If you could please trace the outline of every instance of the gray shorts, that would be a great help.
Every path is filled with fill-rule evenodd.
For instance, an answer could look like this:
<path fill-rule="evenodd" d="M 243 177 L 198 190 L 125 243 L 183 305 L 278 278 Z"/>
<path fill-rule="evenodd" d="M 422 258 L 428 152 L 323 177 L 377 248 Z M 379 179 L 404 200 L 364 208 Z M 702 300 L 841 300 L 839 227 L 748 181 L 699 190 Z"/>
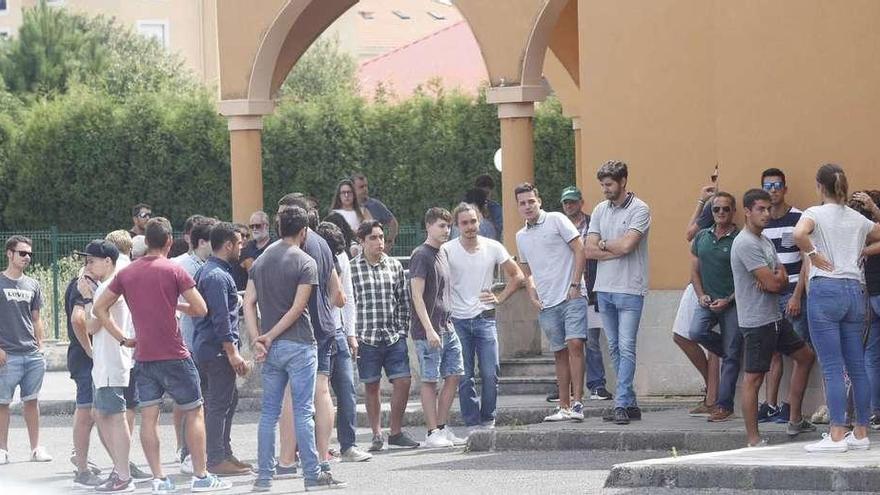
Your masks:
<path fill-rule="evenodd" d="M 125 398 L 126 387 L 109 386 L 99 388 L 95 390 L 93 400 L 93 406 L 101 415 L 109 415 L 122 413 L 126 412 L 127 402 Z"/>

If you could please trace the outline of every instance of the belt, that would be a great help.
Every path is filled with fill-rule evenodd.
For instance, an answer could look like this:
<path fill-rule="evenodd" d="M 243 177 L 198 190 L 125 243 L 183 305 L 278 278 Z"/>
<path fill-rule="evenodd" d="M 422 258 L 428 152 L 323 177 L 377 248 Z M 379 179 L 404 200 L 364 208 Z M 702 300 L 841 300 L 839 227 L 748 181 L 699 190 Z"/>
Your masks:
<path fill-rule="evenodd" d="M 494 308 L 492 309 L 486 310 L 480 313 L 479 317 L 484 318 L 490 319 L 494 319 L 496 314 L 496 310 Z"/>

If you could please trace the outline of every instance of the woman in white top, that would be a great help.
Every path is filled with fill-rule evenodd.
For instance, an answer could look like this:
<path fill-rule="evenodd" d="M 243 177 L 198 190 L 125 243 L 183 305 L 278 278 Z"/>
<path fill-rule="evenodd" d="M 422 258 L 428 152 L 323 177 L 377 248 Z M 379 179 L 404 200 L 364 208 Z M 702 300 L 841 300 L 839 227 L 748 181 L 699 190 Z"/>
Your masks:
<path fill-rule="evenodd" d="M 353 231 L 356 231 L 362 221 L 372 219 L 368 210 L 359 204 L 352 181 L 348 179 L 342 179 L 338 184 L 331 203 L 331 211 L 341 214 L 345 219 Z"/>
<path fill-rule="evenodd" d="M 868 449 L 867 426 L 870 415 L 870 389 L 865 366 L 863 336 L 865 322 L 866 298 L 863 287 L 864 277 L 860 264 L 867 242 L 880 242 L 880 227 L 846 205 L 848 198 L 848 183 L 843 169 L 837 165 L 827 164 L 819 168 L 816 177 L 818 191 L 823 204 L 806 209 L 796 227 L 794 234 L 796 244 L 811 262 L 807 312 L 811 338 L 823 372 L 827 404 L 830 414 L 831 431 L 819 442 L 804 446 L 809 452 L 842 452 Z M 851 380 L 855 407 L 854 431 L 848 432 L 846 417 L 847 392 L 844 380 L 844 369 Z"/>

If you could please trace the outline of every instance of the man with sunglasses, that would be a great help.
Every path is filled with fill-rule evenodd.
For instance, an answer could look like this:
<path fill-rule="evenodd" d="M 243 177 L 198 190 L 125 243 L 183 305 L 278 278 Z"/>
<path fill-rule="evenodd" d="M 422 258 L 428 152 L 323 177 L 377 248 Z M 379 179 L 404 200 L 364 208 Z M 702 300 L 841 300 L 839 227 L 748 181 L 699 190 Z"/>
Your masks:
<path fill-rule="evenodd" d="M 24 275 L 24 271 L 31 262 L 33 254 L 32 241 L 27 237 L 15 235 L 8 239 L 5 246 L 7 266 L 0 276 L 0 439 L 0 465 L 10 463 L 8 450 L 9 408 L 16 387 L 20 388 L 20 396 L 31 447 L 30 462 L 50 462 L 53 458 L 39 444 L 39 411 L 38 398 L 46 368 L 46 361 L 42 352 L 43 326 L 39 316 L 43 300 L 40 285 L 35 279 Z"/>
<path fill-rule="evenodd" d="M 269 225 L 269 217 L 263 210 L 259 210 L 251 214 L 248 225 L 252 238 L 242 247 L 239 262 L 239 267 L 244 273 L 244 283 L 246 286 L 247 274 L 254 262 L 266 249 L 272 241 Z"/>
<path fill-rule="evenodd" d="M 770 195 L 770 218 L 763 233 L 773 243 L 775 250 L 787 272 L 789 283 L 780 294 L 779 301 L 781 311 L 797 333 L 805 342 L 810 343 L 808 324 L 806 314 L 806 283 L 808 266 L 802 262 L 801 252 L 794 242 L 794 229 L 802 214 L 800 210 L 788 204 L 786 200 L 787 187 L 785 173 L 777 168 L 770 168 L 761 173 L 762 189 Z M 783 372 L 782 359 L 780 353 L 774 353 L 766 379 L 766 402 L 759 405 L 758 422 L 772 422 L 784 424 L 790 420 L 790 399 L 777 406 L 778 393 Z"/>
<path fill-rule="evenodd" d="M 734 398 L 740 367 L 740 357 L 743 341 L 738 324 L 735 303 L 733 276 L 730 261 L 732 244 L 739 231 L 733 221 L 736 210 L 736 199 L 727 192 L 717 192 L 712 200 L 713 226 L 699 231 L 692 242 L 692 283 L 699 302 L 691 323 L 690 336 L 711 352 L 722 358 L 722 364 L 717 401 L 708 418 L 709 423 L 727 421 L 733 413 Z M 710 330 L 717 324 L 721 327 L 720 335 Z"/>
<path fill-rule="evenodd" d="M 132 238 L 139 235 L 144 235 L 146 224 L 152 217 L 152 209 L 150 205 L 144 203 L 140 203 L 132 207 L 132 217 L 133 225 L 129 232 Z"/>

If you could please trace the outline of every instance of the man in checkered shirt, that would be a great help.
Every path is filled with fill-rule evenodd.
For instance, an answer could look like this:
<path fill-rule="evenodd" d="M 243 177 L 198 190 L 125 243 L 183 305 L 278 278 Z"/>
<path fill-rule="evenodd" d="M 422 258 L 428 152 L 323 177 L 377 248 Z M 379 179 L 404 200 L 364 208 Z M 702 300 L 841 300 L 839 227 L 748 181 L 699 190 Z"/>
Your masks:
<path fill-rule="evenodd" d="M 370 452 L 380 451 L 386 448 L 380 424 L 380 381 L 383 367 L 387 378 L 393 384 L 389 446 L 412 448 L 420 446 L 408 433 L 401 431 L 402 419 L 407 403 L 411 382 L 411 377 L 406 340 L 410 317 L 409 291 L 403 267 L 398 260 L 384 253 L 385 242 L 382 224 L 375 220 L 368 220 L 359 225 L 357 234 L 364 252 L 351 261 L 351 271 L 357 315 L 356 324 L 356 334 L 359 342 L 358 367 L 360 381 L 365 384 L 367 413 L 373 434 Z"/>

